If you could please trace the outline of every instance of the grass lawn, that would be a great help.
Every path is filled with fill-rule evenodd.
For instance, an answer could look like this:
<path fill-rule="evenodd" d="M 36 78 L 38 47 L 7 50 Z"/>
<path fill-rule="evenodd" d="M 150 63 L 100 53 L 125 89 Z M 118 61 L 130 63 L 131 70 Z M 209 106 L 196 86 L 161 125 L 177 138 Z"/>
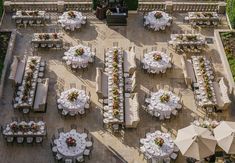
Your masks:
<path fill-rule="evenodd" d="M 224 32 L 220 33 L 220 35 L 223 43 L 224 49 L 227 57 L 228 63 L 229 61 L 230 69 L 231 69 L 234 81 L 235 81 L 235 32 Z"/>

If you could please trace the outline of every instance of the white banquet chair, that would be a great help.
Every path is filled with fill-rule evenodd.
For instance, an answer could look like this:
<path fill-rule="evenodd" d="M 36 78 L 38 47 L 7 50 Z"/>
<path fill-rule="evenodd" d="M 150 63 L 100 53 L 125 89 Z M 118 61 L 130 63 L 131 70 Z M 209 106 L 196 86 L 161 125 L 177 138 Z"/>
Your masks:
<path fill-rule="evenodd" d="M 56 156 L 56 160 L 62 160 L 63 156 L 61 154 L 57 153 Z"/>
<path fill-rule="evenodd" d="M 67 163 L 73 163 L 73 160 L 69 158 L 66 158 L 64 162 Z"/>
<path fill-rule="evenodd" d="M 33 142 L 33 137 L 27 137 L 26 140 L 27 143 L 30 144 Z"/>
<path fill-rule="evenodd" d="M 42 143 L 43 139 L 42 137 L 36 137 L 35 140 L 35 142 L 39 144 L 40 143 Z"/>
<path fill-rule="evenodd" d="M 76 161 L 80 163 L 80 162 L 84 162 L 85 161 L 83 156 L 81 155 L 82 156 L 78 156 L 76 159 Z"/>
<path fill-rule="evenodd" d="M 83 154 L 84 156 L 89 158 L 90 160 L 90 155 L 91 151 L 89 149 L 85 149 Z"/>
<path fill-rule="evenodd" d="M 12 143 L 14 141 L 14 137 L 8 136 L 6 138 L 7 143 Z"/>
<path fill-rule="evenodd" d="M 68 115 L 69 111 L 68 111 L 64 109 L 63 110 L 61 114 L 65 116 Z"/>

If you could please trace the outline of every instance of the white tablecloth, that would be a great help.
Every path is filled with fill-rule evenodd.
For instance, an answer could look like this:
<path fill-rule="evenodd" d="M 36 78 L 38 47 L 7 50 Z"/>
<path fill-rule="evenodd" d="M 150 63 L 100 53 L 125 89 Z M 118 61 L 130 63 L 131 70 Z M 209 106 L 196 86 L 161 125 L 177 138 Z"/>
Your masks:
<path fill-rule="evenodd" d="M 113 49 L 109 49 L 109 50 L 106 54 L 107 60 L 106 67 L 107 65 L 108 81 L 108 105 L 107 109 L 104 113 L 105 119 L 105 121 L 112 122 L 124 122 L 124 109 L 123 103 L 124 99 L 123 88 L 124 84 L 123 75 L 123 52 L 121 49 L 115 48 L 111 48 Z M 114 50 L 117 49 L 118 51 L 118 82 L 119 80 L 118 90 L 119 94 L 117 95 L 119 99 L 119 116 L 116 116 L 116 118 L 113 114 L 113 91 L 114 87 L 113 74 L 113 68 L 114 70 L 113 64 Z"/>
<path fill-rule="evenodd" d="M 145 17 L 144 15 L 145 20 L 144 24 L 145 26 L 148 25 L 150 25 L 148 26 L 156 31 L 161 30 L 159 29 L 164 30 L 166 26 L 170 26 L 171 25 L 170 20 L 173 18 L 171 17 L 166 13 L 161 11 L 151 11 L 153 12 L 149 12 Z M 162 15 L 163 16 L 159 19 L 156 19 L 155 14 L 156 12 L 160 12 Z"/>
<path fill-rule="evenodd" d="M 155 116 L 155 112 L 160 114 L 160 116 L 167 117 L 165 116 L 170 116 L 173 110 L 177 109 L 175 108 L 180 108 L 183 106 L 180 103 L 180 98 L 176 96 L 176 95 L 169 91 L 161 90 L 160 90 L 157 92 L 151 93 L 151 95 L 148 107 L 148 111 L 153 113 Z M 161 102 L 160 97 L 165 93 L 167 93 L 170 97 L 169 101 L 167 102 Z"/>
<path fill-rule="evenodd" d="M 5 135 L 12 135 L 16 136 L 21 135 L 19 136 L 24 135 L 36 135 L 38 136 L 47 134 L 46 133 L 46 131 L 45 122 L 41 121 L 37 122 L 32 121 L 28 122 L 23 121 L 19 122 L 14 122 L 16 121 L 12 122 L 6 125 L 6 128 L 4 128 L 3 133 Z M 31 126 L 33 124 L 35 124 L 38 128 L 37 132 L 33 131 L 34 130 L 30 130 L 26 132 L 25 132 L 21 130 L 20 132 L 20 130 L 17 132 L 13 132 L 15 131 L 11 129 L 11 126 L 14 125 L 18 126 L 22 125 L 26 125 Z"/>
<path fill-rule="evenodd" d="M 59 138 L 54 140 L 54 142 L 56 145 L 58 153 L 64 156 L 65 157 L 77 157 L 81 155 L 83 155 L 83 153 L 86 148 L 86 140 L 84 134 L 79 134 L 81 133 L 76 132 L 76 130 L 71 130 L 70 132 L 64 133 L 60 133 Z M 71 137 L 75 139 L 76 141 L 76 146 L 72 147 L 68 147 L 67 142 L 66 144 L 66 139 L 68 138 Z"/>
<path fill-rule="evenodd" d="M 61 95 L 57 101 L 63 108 L 65 110 L 70 111 L 68 112 L 73 112 L 77 114 L 78 112 L 81 113 L 79 112 L 84 112 L 84 108 L 86 103 L 88 102 L 89 98 L 89 96 L 87 96 L 84 90 L 80 90 L 73 88 L 69 90 L 67 90 L 61 93 Z M 71 92 L 75 92 L 74 91 L 78 92 L 79 95 L 78 96 L 76 100 L 72 102 L 68 100 L 68 96 Z"/>
<path fill-rule="evenodd" d="M 69 29 L 73 31 L 76 28 L 81 28 L 81 25 L 86 23 L 86 17 L 82 16 L 82 13 L 80 12 L 74 11 L 72 12 L 76 15 L 75 18 L 71 18 L 68 14 L 68 12 L 64 12 L 62 16 L 60 16 L 58 22 L 61 23 L 62 27 L 66 28 L 64 29 Z"/>
<path fill-rule="evenodd" d="M 192 60 L 193 66 L 195 73 L 197 81 L 198 89 L 199 90 L 195 90 L 196 98 L 197 98 L 199 102 L 199 106 L 209 106 L 216 105 L 217 103 L 215 95 L 215 90 L 214 92 L 213 84 L 214 76 L 212 67 L 210 61 L 205 58 L 206 57 L 198 56 L 192 56 Z M 204 78 L 201 70 L 203 68 L 201 68 L 199 60 L 201 58 L 203 58 L 205 66 L 206 73 L 204 74 L 208 76 L 209 88 L 210 86 L 212 97 L 210 98 L 208 98 L 205 84 L 206 82 Z"/>
<path fill-rule="evenodd" d="M 169 56 L 168 57 L 165 53 L 158 51 L 154 51 L 150 52 L 144 55 L 144 59 L 143 57 L 142 63 L 144 64 L 144 68 L 148 70 L 149 72 L 154 73 L 158 73 L 163 72 L 163 74 L 166 70 L 166 69 L 171 67 L 170 59 Z M 158 61 L 157 62 L 154 58 L 154 54 L 158 54 L 161 55 L 162 59 Z"/>
<path fill-rule="evenodd" d="M 140 139 L 140 143 L 143 145 L 140 150 L 149 158 L 150 158 L 153 160 L 157 160 L 159 161 L 170 156 L 170 154 L 172 154 L 174 150 L 174 143 L 172 139 L 168 133 L 163 133 L 159 131 L 155 131 L 154 133 L 148 133 L 146 134 L 146 138 Z M 156 138 L 162 138 L 164 141 L 163 145 L 161 147 L 156 144 L 155 141 Z"/>
<path fill-rule="evenodd" d="M 70 48 L 69 50 L 64 53 L 65 57 L 64 55 L 63 60 L 65 60 L 67 65 L 72 65 L 73 68 L 82 68 L 82 67 L 84 68 L 88 66 L 88 62 L 91 61 L 93 53 L 91 51 L 90 47 L 85 46 L 80 44 L 80 45 L 75 46 Z M 80 48 L 81 48 L 85 51 L 84 52 L 81 56 L 76 56 L 76 50 Z"/>

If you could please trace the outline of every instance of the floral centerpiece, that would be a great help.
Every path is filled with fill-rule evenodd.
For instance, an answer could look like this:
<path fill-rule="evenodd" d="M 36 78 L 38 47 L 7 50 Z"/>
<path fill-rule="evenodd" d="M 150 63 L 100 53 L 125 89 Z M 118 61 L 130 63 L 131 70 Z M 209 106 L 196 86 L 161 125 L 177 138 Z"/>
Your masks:
<path fill-rule="evenodd" d="M 34 58 L 32 58 L 31 61 L 31 63 L 36 64 L 37 62 L 38 61 Z"/>
<path fill-rule="evenodd" d="M 159 19 L 163 17 L 162 13 L 157 11 L 154 15 L 156 19 Z"/>
<path fill-rule="evenodd" d="M 74 12 L 73 11 L 69 11 L 68 14 L 69 17 L 71 18 L 75 18 L 76 16 Z"/>
<path fill-rule="evenodd" d="M 162 60 L 162 56 L 160 54 L 156 53 L 153 55 L 154 60 L 158 61 Z"/>
<path fill-rule="evenodd" d="M 58 37 L 57 33 L 53 33 L 52 35 L 54 39 L 57 39 Z"/>
<path fill-rule="evenodd" d="M 10 129 L 14 132 L 17 132 L 18 130 L 18 125 L 15 123 L 14 123 L 10 125 Z"/>
<path fill-rule="evenodd" d="M 205 88 L 207 95 L 208 99 L 211 99 L 213 97 L 212 90 L 210 85 L 208 73 L 207 75 L 206 71 L 207 73 L 205 65 L 205 61 L 203 57 L 200 57 L 199 59 L 200 69 L 201 73 L 202 71 L 202 76 L 204 80 Z"/>
<path fill-rule="evenodd" d="M 76 141 L 73 137 L 69 137 L 66 139 L 66 143 L 68 147 L 72 147 L 76 146 Z"/>
<path fill-rule="evenodd" d="M 45 34 L 44 33 L 43 38 L 46 40 L 50 39 L 50 35 L 49 34 Z"/>
<path fill-rule="evenodd" d="M 74 102 L 77 98 L 79 94 L 77 91 L 75 91 L 71 92 L 69 95 L 68 93 L 68 98 L 67 99 L 72 102 Z"/>
<path fill-rule="evenodd" d="M 155 141 L 155 144 L 161 147 L 163 146 L 164 142 L 164 141 L 161 137 L 157 137 L 154 141 Z"/>
<path fill-rule="evenodd" d="M 195 35 L 187 35 L 186 38 L 187 41 L 196 41 L 197 40 L 197 36 Z"/>
<path fill-rule="evenodd" d="M 31 131 L 33 132 L 37 132 L 39 130 L 39 126 L 35 123 L 32 123 L 30 127 Z"/>
<path fill-rule="evenodd" d="M 164 94 L 160 96 L 160 101 L 163 102 L 168 102 L 170 99 L 170 95 L 166 93 L 162 93 Z"/>
<path fill-rule="evenodd" d="M 76 56 L 80 56 L 84 54 L 84 49 L 80 47 L 81 48 L 76 49 L 75 57 Z"/>
<path fill-rule="evenodd" d="M 211 13 L 204 13 L 202 14 L 206 17 L 210 17 L 209 18 L 213 17 L 213 14 Z"/>

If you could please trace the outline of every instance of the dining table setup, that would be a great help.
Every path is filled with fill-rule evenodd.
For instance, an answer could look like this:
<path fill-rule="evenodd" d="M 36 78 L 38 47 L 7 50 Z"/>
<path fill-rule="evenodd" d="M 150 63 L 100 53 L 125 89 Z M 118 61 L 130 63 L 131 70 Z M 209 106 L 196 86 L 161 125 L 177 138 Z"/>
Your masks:
<path fill-rule="evenodd" d="M 76 29 L 80 29 L 82 25 L 86 24 L 87 19 L 85 15 L 84 17 L 81 12 L 75 11 L 66 11 L 68 12 L 64 12 L 60 17 L 59 15 L 59 19 L 58 21 L 64 29 L 74 31 Z"/>
<path fill-rule="evenodd" d="M 176 150 L 176 147 L 169 133 L 164 133 L 158 130 L 154 132 L 150 132 L 146 133 L 146 137 L 140 139 L 140 152 L 143 153 L 146 158 L 151 160 L 153 162 L 151 163 L 169 162 L 171 161 L 171 159 L 175 160 L 178 154 Z"/>
<path fill-rule="evenodd" d="M 107 60 L 106 65 L 107 65 L 108 81 L 108 102 L 106 106 L 104 106 L 104 110 L 103 114 L 104 118 L 103 120 L 105 124 L 109 124 L 113 126 L 123 125 L 124 123 L 124 83 L 123 62 L 123 50 L 119 48 L 116 47 L 109 49 L 106 53 Z"/>
<path fill-rule="evenodd" d="M 200 26 L 217 26 L 219 23 L 220 19 L 217 13 L 215 12 L 188 12 L 188 16 L 185 17 L 185 21 L 187 21 L 193 26 L 199 25 Z"/>
<path fill-rule="evenodd" d="M 146 105 L 147 103 L 147 112 L 151 115 L 156 117 L 160 119 L 160 120 L 169 119 L 171 118 L 171 115 L 177 115 L 178 111 L 176 110 L 180 110 L 182 108 L 181 99 L 180 97 L 176 96 L 173 92 L 161 89 L 156 92 L 152 92 L 150 93 L 150 97 L 146 97 L 145 100 Z"/>
<path fill-rule="evenodd" d="M 147 70 L 148 73 L 158 74 L 161 73 L 165 73 L 167 69 L 172 67 L 171 60 L 171 59 L 166 53 L 159 51 L 152 51 L 145 54 L 144 53 L 144 57 L 141 62 L 143 63 L 143 69 Z"/>
<path fill-rule="evenodd" d="M 162 11 L 150 11 L 152 12 L 148 12 L 147 15 L 144 16 L 144 26 L 148 28 L 149 29 L 156 31 L 159 31 L 167 29 L 165 28 L 171 26 L 173 18 L 166 13 Z"/>
<path fill-rule="evenodd" d="M 66 65 L 71 67 L 72 69 L 76 69 L 87 68 L 89 63 L 93 63 L 94 62 L 95 52 L 93 52 L 91 48 L 87 46 L 80 44 L 76 46 L 74 46 L 69 48 L 69 50 L 65 52 L 63 57 L 63 61 L 65 61 Z"/>
<path fill-rule="evenodd" d="M 93 146 L 92 142 L 89 139 L 88 141 L 88 137 L 87 133 L 82 132 L 84 133 L 79 132 L 75 129 L 71 129 L 70 131 L 64 132 L 60 132 L 57 138 L 56 137 L 53 141 L 54 146 L 52 148 L 53 152 L 57 153 L 56 154 L 56 159 L 59 160 L 65 160 L 67 159 L 72 161 L 75 160 L 81 160 L 85 159 L 82 157 L 85 155 L 86 151 L 89 147 Z"/>
<path fill-rule="evenodd" d="M 210 131 L 214 131 L 212 130 L 217 127 L 220 123 L 219 121 L 210 119 L 203 119 L 205 120 L 200 119 L 198 120 L 194 120 L 191 124 L 195 125 L 196 126 L 209 129 Z"/>
<path fill-rule="evenodd" d="M 66 115 L 68 114 L 72 116 L 74 116 L 78 114 L 85 114 L 85 109 L 89 109 L 90 98 L 86 93 L 84 90 L 76 89 L 77 88 L 72 88 L 70 89 L 65 91 L 61 93 L 57 100 L 58 108 L 60 110 L 62 110 L 62 114 Z"/>
<path fill-rule="evenodd" d="M 37 121 L 31 120 L 27 122 L 25 121 L 13 121 L 3 126 L 3 130 L 2 132 L 7 142 L 12 143 L 16 138 L 17 143 L 23 143 L 23 142 L 26 138 L 27 143 L 32 143 L 35 138 L 35 141 L 38 143 L 43 140 L 41 139 L 47 134 L 46 127 L 46 123 L 43 121 Z"/>
<path fill-rule="evenodd" d="M 36 90 L 40 72 L 41 57 L 35 56 L 29 56 L 26 63 L 25 70 L 23 78 L 23 80 L 20 86 L 17 87 L 18 91 L 17 89 L 15 100 L 14 98 L 15 103 L 14 106 L 16 108 L 32 108 L 33 106 Z"/>
<path fill-rule="evenodd" d="M 171 40 L 167 43 L 174 48 L 176 52 L 187 53 L 200 53 L 204 47 L 205 47 L 206 43 L 205 37 L 199 34 L 188 34 L 184 33 L 186 34 L 171 34 Z"/>
<path fill-rule="evenodd" d="M 192 61 L 193 67 L 195 74 L 196 79 L 196 83 L 193 84 L 194 88 L 194 92 L 196 101 L 196 104 L 201 107 L 207 107 L 214 106 L 217 104 L 215 90 L 214 92 L 213 81 L 215 80 L 214 71 L 210 61 L 203 56 L 192 56 Z"/>
<path fill-rule="evenodd" d="M 46 11 L 38 11 L 34 10 L 36 11 L 28 10 L 24 11 L 22 10 L 18 10 L 20 11 L 16 11 L 16 14 L 12 16 L 12 18 L 16 23 L 17 24 L 24 24 L 25 26 L 29 25 L 40 24 L 40 25 L 45 23 L 49 18 L 50 17 L 46 16 Z"/>
<path fill-rule="evenodd" d="M 62 48 L 63 46 L 63 42 L 62 33 L 34 33 L 33 36 L 31 43 L 32 43 L 34 48 Z"/>

